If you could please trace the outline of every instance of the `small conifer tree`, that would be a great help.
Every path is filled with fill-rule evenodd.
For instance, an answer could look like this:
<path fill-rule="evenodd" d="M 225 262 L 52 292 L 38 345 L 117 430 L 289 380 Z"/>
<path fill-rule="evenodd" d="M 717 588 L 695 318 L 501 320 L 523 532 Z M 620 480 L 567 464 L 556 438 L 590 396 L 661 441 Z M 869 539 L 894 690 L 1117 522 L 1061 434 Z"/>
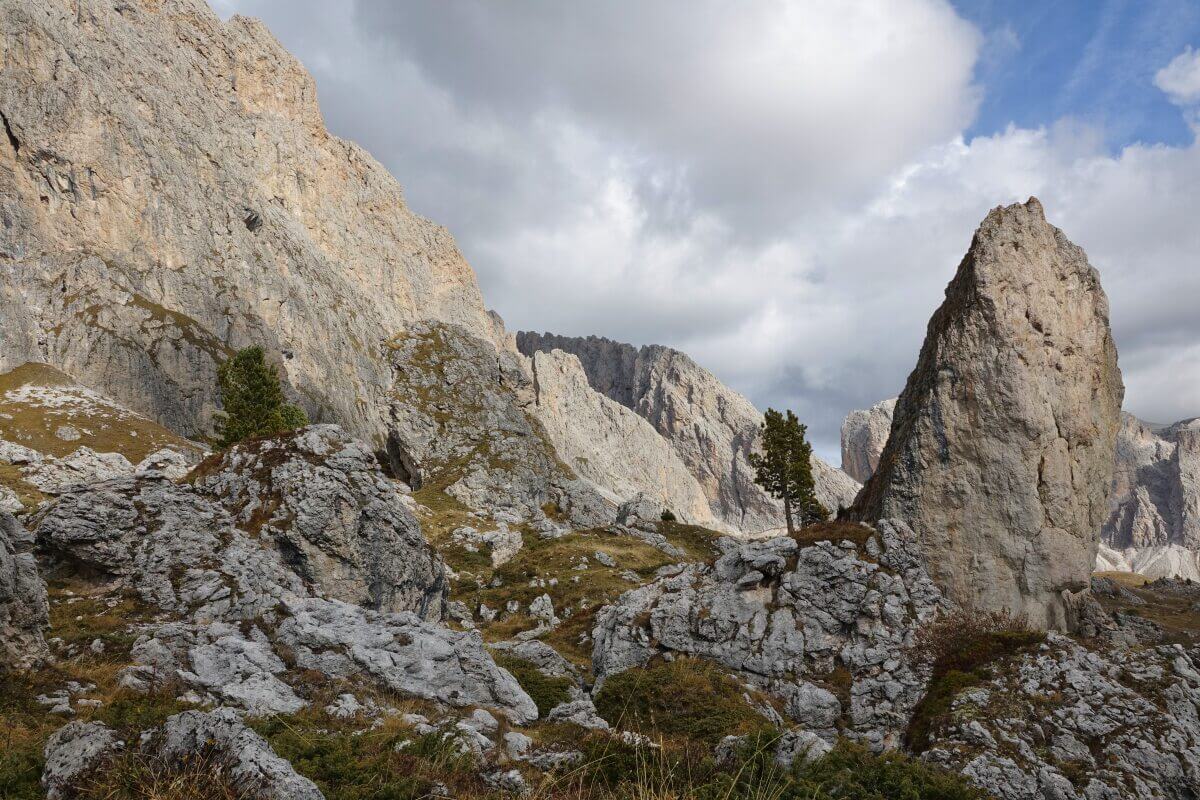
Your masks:
<path fill-rule="evenodd" d="M 220 426 L 220 446 L 227 447 L 250 437 L 286 432 L 309 424 L 304 411 L 296 405 L 286 403 L 275 366 L 266 364 L 262 347 L 252 346 L 241 350 L 218 367 L 218 378 L 225 417 Z"/>
<path fill-rule="evenodd" d="M 755 471 L 755 482 L 776 499 L 783 499 L 786 521 L 789 535 L 794 535 L 797 521 L 800 528 L 827 518 L 828 512 L 816 498 L 811 463 L 811 446 L 806 440 L 806 428 L 790 410 L 783 414 L 770 408 L 765 414 L 761 429 L 762 453 L 750 453 L 749 460 Z"/>

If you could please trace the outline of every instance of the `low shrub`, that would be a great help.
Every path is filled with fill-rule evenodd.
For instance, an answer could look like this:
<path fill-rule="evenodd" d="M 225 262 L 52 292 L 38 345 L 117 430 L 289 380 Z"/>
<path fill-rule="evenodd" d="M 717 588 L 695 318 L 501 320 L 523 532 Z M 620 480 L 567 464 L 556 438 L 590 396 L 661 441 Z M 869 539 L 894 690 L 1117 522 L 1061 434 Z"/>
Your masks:
<path fill-rule="evenodd" d="M 931 732 L 949 713 L 952 700 L 965 689 L 985 683 L 993 677 L 993 671 L 998 662 L 1029 650 L 1043 641 L 1046 634 L 1030 629 L 1024 616 L 1012 616 L 1003 612 L 988 612 L 966 609 L 942 616 L 918 630 L 909 654 L 915 666 L 930 669 L 930 678 L 925 695 L 915 709 L 905 736 L 905 743 L 911 752 L 921 753 L 928 747 Z"/>
<path fill-rule="evenodd" d="M 769 728 L 771 724 L 746 700 L 744 687 L 711 662 L 690 658 L 680 658 L 639 669 L 631 669 L 608 678 L 595 699 L 597 710 L 604 719 L 618 728 L 656 736 L 694 741 L 712 747 L 725 736 L 747 734 Z"/>
<path fill-rule="evenodd" d="M 551 677 L 544 674 L 531 662 L 504 652 L 495 652 L 493 657 L 497 664 L 511 673 L 524 690 L 534 701 L 538 708 L 539 716 L 543 717 L 556 706 L 569 700 L 572 681 L 564 677 Z"/>

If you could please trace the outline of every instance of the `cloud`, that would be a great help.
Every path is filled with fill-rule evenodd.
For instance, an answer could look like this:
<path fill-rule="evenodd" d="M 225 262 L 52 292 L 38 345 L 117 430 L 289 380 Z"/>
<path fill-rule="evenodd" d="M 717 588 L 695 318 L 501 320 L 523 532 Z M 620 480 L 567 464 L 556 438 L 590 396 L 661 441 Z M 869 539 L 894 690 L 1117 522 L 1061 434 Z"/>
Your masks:
<path fill-rule="evenodd" d="M 981 95 L 972 78 L 980 61 L 1020 47 L 1010 30 L 983 35 L 940 0 L 771 0 L 747 5 L 704 0 L 651 3 L 422 3 L 220 0 L 219 11 L 259 15 L 314 74 L 330 129 L 364 145 L 398 177 L 413 208 L 449 226 L 478 273 L 487 299 L 513 327 L 678 346 L 762 406 L 791 406 L 809 423 L 819 452 L 836 460 L 838 427 L 845 412 L 897 393 L 915 362 L 927 321 L 988 208 L 1038 195 L 1054 223 L 1088 251 L 1109 295 L 1131 411 L 1160 422 L 1200 414 L 1200 271 L 1195 268 L 1200 246 L 1200 149 L 1136 144 L 1111 153 L 1103 129 L 1068 119 L 964 140 Z M 1186 52 L 1158 73 L 1157 85 L 1173 97 L 1191 97 Z"/>
<path fill-rule="evenodd" d="M 1165 93 L 1174 104 L 1185 107 L 1200 104 L 1200 51 L 1195 51 L 1189 46 L 1166 66 L 1156 72 L 1153 83 Z"/>

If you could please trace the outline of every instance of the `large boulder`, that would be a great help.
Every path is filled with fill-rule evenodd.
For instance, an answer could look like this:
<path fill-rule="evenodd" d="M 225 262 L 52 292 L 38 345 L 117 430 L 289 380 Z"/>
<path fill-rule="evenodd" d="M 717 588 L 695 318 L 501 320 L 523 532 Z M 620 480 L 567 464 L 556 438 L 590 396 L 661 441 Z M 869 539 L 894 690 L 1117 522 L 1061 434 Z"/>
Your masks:
<path fill-rule="evenodd" d="M 682 352 L 657 345 L 638 347 L 599 337 L 569 337 L 547 333 L 519 332 L 516 345 L 527 356 L 559 350 L 577 356 L 592 388 L 643 417 L 667 440 L 705 493 L 713 516 L 727 528 L 749 534 L 777 532 L 784 528 L 783 507 L 754 482 L 754 473 L 747 458 L 757 445 L 762 415 L 747 398 L 733 390 Z M 831 513 L 851 503 L 860 487 L 854 479 L 814 455 L 813 472 L 818 499 Z"/>
<path fill-rule="evenodd" d="M 994 209 L 984 220 L 930 324 L 918 363 L 897 403 L 891 432 L 877 469 L 857 499 L 851 515 L 866 521 L 894 517 L 907 521 L 917 534 L 935 579 L 958 604 L 1025 614 L 1038 627 L 1069 627 L 1074 594 L 1086 590 L 1097 550 L 1099 529 L 1106 515 L 1123 387 L 1110 327 L 1107 299 L 1083 251 L 1047 222 L 1039 201 Z"/>
<path fill-rule="evenodd" d="M 430 621 L 443 618 L 448 589 L 444 564 L 422 535 L 419 525 L 394 482 L 385 477 L 369 447 L 332 425 L 316 425 L 292 434 L 247 442 L 210 459 L 197 471 L 193 484 L 202 492 L 219 501 L 243 530 L 272 539 L 298 574 L 326 596 L 381 611 L 410 611 Z"/>
<path fill-rule="evenodd" d="M 897 398 L 892 398 L 875 404 L 871 408 L 851 411 L 844 419 L 841 430 L 841 446 L 842 470 L 856 480 L 865 483 L 875 471 L 889 435 Z"/>
<path fill-rule="evenodd" d="M 710 659 L 734 671 L 745 681 L 778 697 L 792 721 L 832 742 L 839 730 L 878 749 L 897 746 L 912 709 L 921 698 L 925 680 L 908 661 L 907 650 L 916 629 L 935 615 L 943 601 L 919 557 L 915 535 L 901 522 L 883 521 L 876 530 L 846 522 L 807 531 L 805 543 L 786 537 L 754 541 L 720 539 L 722 554 L 713 565 L 696 564 L 665 568 L 663 578 L 627 592 L 596 615 L 592 669 L 600 682 L 624 670 L 643 666 L 656 657 L 693 656 Z"/>
<path fill-rule="evenodd" d="M 39 574 L 33 557 L 27 550 L 32 541 L 22 525 L 8 512 L 0 510 L 0 670 L 29 668 L 45 658 L 47 650 L 42 631 L 48 626 L 48 609 L 46 585 Z"/>
<path fill-rule="evenodd" d="M 38 545 L 53 559 L 122 578 L 150 604 L 208 618 L 237 607 L 252 617 L 287 595 L 313 593 L 374 609 L 412 612 L 429 621 L 442 619 L 447 589 L 445 567 L 423 536 L 401 493 L 382 474 L 374 457 L 361 442 L 348 438 L 336 426 L 313 426 L 292 434 L 244 443 L 208 460 L 194 472 L 190 483 L 175 483 L 154 472 L 107 481 L 66 492 L 37 519 Z M 262 544 L 271 545 L 272 558 L 261 556 Z"/>

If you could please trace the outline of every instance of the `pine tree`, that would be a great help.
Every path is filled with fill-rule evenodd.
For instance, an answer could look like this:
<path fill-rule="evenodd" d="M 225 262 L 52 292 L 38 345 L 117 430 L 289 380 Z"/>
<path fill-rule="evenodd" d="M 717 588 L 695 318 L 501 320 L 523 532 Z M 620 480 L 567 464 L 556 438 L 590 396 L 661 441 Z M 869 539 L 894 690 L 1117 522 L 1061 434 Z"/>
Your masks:
<path fill-rule="evenodd" d="M 304 411 L 296 405 L 286 404 L 276 369 L 266 364 L 262 348 L 256 346 L 242 349 L 218 367 L 218 377 L 225 417 L 220 427 L 220 446 L 227 447 L 250 437 L 286 432 L 309 424 Z"/>
<path fill-rule="evenodd" d="M 794 535 L 796 528 L 793 520 L 798 520 L 800 528 L 827 518 L 828 512 L 816 498 L 811 463 L 811 446 L 806 440 L 806 428 L 789 409 L 785 415 L 773 409 L 768 409 L 761 427 L 762 453 L 750 453 L 749 460 L 755 471 L 755 482 L 772 496 L 783 501 L 789 535 Z"/>

